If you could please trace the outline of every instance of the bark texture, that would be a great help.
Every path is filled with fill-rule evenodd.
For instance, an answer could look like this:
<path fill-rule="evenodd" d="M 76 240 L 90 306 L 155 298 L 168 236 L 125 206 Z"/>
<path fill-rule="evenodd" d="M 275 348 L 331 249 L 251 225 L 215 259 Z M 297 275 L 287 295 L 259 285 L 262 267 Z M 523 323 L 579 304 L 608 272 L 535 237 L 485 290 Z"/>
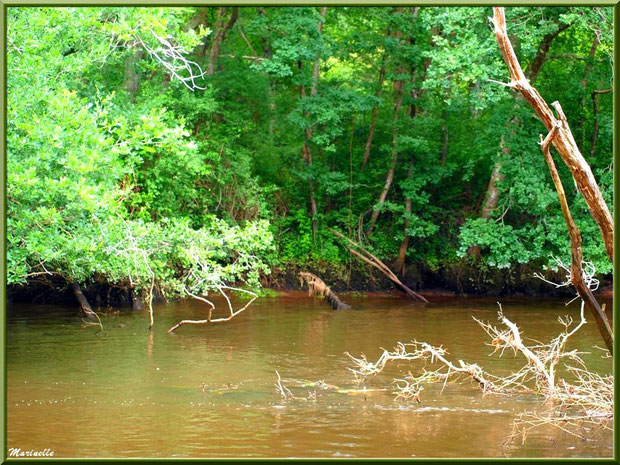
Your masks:
<path fill-rule="evenodd" d="M 562 121 L 558 121 L 551 130 L 547 137 L 542 143 L 542 150 L 550 171 L 552 179 L 555 185 L 564 218 L 568 228 L 571 246 L 571 281 L 579 295 L 594 318 L 600 333 L 611 355 L 613 352 L 613 331 L 604 311 L 600 306 L 596 300 L 584 279 L 582 265 L 583 258 L 581 245 L 582 241 L 581 234 L 574 221 L 569 209 L 564 189 L 556 167 L 550 152 L 550 145 L 553 140 L 562 126 Z"/>
<path fill-rule="evenodd" d="M 215 71 L 215 67 L 220 53 L 222 43 L 224 40 L 228 32 L 235 24 L 238 18 L 238 7 L 232 7 L 232 11 L 227 22 L 226 19 L 226 15 L 227 7 L 220 7 L 217 13 L 217 17 L 213 39 L 209 55 L 209 62 L 206 71 L 206 75 L 213 75 Z"/>
<path fill-rule="evenodd" d="M 571 172 L 577 186 L 584 198 L 591 214 L 599 227 L 608 256 L 613 264 L 613 233 L 614 229 L 613 220 L 608 207 L 605 202 L 591 169 L 578 148 L 564 115 L 557 113 L 561 124 L 557 131 L 556 136 L 552 139 L 552 143 Z M 520 66 L 518 60 L 507 35 L 504 11 L 502 7 L 494 7 L 494 14 L 493 21 L 497 42 L 510 72 L 511 82 L 505 85 L 520 92 L 535 111 L 547 129 L 551 130 L 555 125 L 557 120 L 547 103 L 538 92 L 528 81 Z M 561 112 L 561 108 L 556 101 L 555 109 Z"/>

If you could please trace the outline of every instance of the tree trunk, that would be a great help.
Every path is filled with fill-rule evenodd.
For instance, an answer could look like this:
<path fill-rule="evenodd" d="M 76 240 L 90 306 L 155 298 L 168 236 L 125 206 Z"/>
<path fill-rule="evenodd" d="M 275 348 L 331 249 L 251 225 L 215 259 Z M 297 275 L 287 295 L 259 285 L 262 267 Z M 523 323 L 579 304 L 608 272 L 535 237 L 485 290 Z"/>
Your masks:
<path fill-rule="evenodd" d="M 368 238 L 372 233 L 380 212 L 381 208 L 385 202 L 393 181 L 398 155 L 397 141 L 398 129 L 398 124 L 402 102 L 404 87 L 404 80 L 394 80 L 394 113 L 392 127 L 392 155 L 385 182 L 384 187 L 379 197 L 379 201 L 374 207 L 371 215 L 369 227 L 367 231 Z M 410 10 L 414 21 L 419 13 L 419 7 L 412 7 Z M 398 41 L 402 36 L 402 31 L 398 31 L 393 35 Z M 415 107 L 412 103 L 411 110 L 411 117 L 415 118 Z M 402 66 L 397 69 L 397 74 L 400 75 L 405 71 Z M 414 40 L 411 36 L 406 39 L 410 44 L 414 44 Z M 404 8 L 397 8 L 397 12 L 402 13 Z M 426 67 L 429 66 L 427 61 Z"/>
<path fill-rule="evenodd" d="M 590 75 L 596 52 L 597 49 L 600 42 L 600 31 L 597 30 L 589 53 L 589 59 L 586 63 L 583 77 L 580 84 L 581 84 L 582 95 L 580 108 L 584 109 L 586 105 L 587 92 L 586 94 L 587 81 Z M 585 117 L 585 112 L 582 112 L 582 117 L 578 120 L 577 132 L 581 137 L 581 147 L 585 149 L 585 142 L 586 138 L 584 129 Z"/>
<path fill-rule="evenodd" d="M 222 44 L 228 31 L 233 27 L 238 18 L 238 7 L 233 7 L 232 12 L 226 23 L 225 14 L 228 7 L 220 7 L 217 13 L 217 17 L 213 39 L 209 55 L 209 62 L 206 71 L 206 75 L 213 75 Z"/>
<path fill-rule="evenodd" d="M 364 170 L 368 161 L 375 131 L 378 112 L 378 103 L 375 103 L 372 108 L 371 121 L 369 132 L 365 146 L 364 154 L 361 167 L 362 172 Z M 376 99 L 380 99 L 386 72 L 386 67 L 387 53 L 384 53 L 381 60 L 381 66 L 379 74 L 378 85 L 375 95 Z M 390 35 L 389 30 L 388 32 L 388 38 Z"/>
<path fill-rule="evenodd" d="M 593 158 L 596 150 L 596 145 L 598 134 L 598 112 L 597 95 L 601 94 L 610 93 L 612 92 L 612 89 L 606 89 L 604 90 L 596 90 L 591 93 L 591 97 L 593 105 L 593 128 L 591 144 L 590 151 L 590 158 Z"/>
<path fill-rule="evenodd" d="M 507 35 L 504 11 L 502 7 L 494 7 L 494 18 L 495 34 L 499 47 L 510 72 L 511 82 L 505 85 L 520 92 L 536 112 L 547 129 L 551 130 L 559 120 L 561 125 L 552 141 L 555 147 L 571 172 L 577 186 L 584 198 L 591 214 L 599 227 L 608 256 L 613 264 L 613 234 L 614 228 L 613 219 L 606 204 L 591 170 L 578 148 L 567 122 L 566 118 L 558 102 L 552 103 L 558 115 L 558 119 L 555 118 L 550 108 L 535 88 L 533 88 L 527 80 L 521 68 Z"/>
<path fill-rule="evenodd" d="M 92 319 L 96 316 L 90 305 L 87 299 L 83 293 L 79 285 L 75 280 L 71 284 L 71 289 L 75 297 L 79 304 L 81 310 L 86 318 Z"/>
<path fill-rule="evenodd" d="M 137 65 L 142 59 L 144 55 L 144 50 L 141 48 L 137 48 L 136 50 L 128 54 L 125 59 L 124 82 L 124 87 L 129 94 L 132 101 L 134 102 L 139 91 L 140 85 L 140 74 L 136 69 Z"/>
<path fill-rule="evenodd" d="M 582 265 L 583 260 L 581 247 L 582 241 L 581 235 L 573 219 L 569 209 L 564 189 L 550 152 L 550 144 L 556 135 L 564 122 L 559 120 L 542 143 L 542 150 L 550 171 L 558 196 L 564 218 L 568 228 L 571 246 L 571 281 L 585 305 L 589 310 L 596 322 L 600 333 L 610 353 L 613 354 L 613 331 L 604 311 L 597 302 L 584 279 Z"/>
<path fill-rule="evenodd" d="M 445 125 L 442 125 L 442 140 L 441 157 L 440 161 L 442 166 L 446 164 L 449 147 L 449 133 L 447 125 L 443 124 Z M 444 121 L 445 119 L 445 113 L 444 115 Z"/>
<path fill-rule="evenodd" d="M 318 212 L 316 200 L 314 193 L 314 184 L 311 176 L 308 181 L 309 189 L 309 199 L 312 218 L 312 222 L 313 240 L 316 240 L 317 228 L 317 216 Z M 312 131 L 311 126 L 307 126 L 304 131 L 304 145 L 302 151 L 303 159 L 311 169 L 313 165 L 313 160 L 312 151 L 310 147 L 310 141 L 312 137 Z M 318 54 L 314 61 L 313 66 L 312 80 L 310 92 L 310 97 L 316 96 L 318 89 L 318 85 L 320 65 L 320 57 Z M 322 7 L 320 11 L 321 18 L 317 24 L 318 36 L 320 37 L 322 33 L 323 23 L 325 18 L 327 7 Z M 302 99 L 306 96 L 305 85 L 300 85 L 300 94 Z M 301 61 L 298 66 L 301 70 Z M 309 116 L 307 112 L 305 116 Z"/>
<path fill-rule="evenodd" d="M 392 150 L 390 163 L 383 188 L 380 194 L 378 202 L 373 208 L 368 229 L 367 230 L 367 236 L 371 235 L 373 231 L 381 209 L 386 199 L 393 181 L 398 156 L 397 141 L 398 132 L 397 128 L 402 102 L 404 84 L 402 80 L 398 80 L 394 82 L 394 109 L 392 127 Z M 403 71 L 400 69 L 399 74 Z"/>
<path fill-rule="evenodd" d="M 551 32 L 544 36 L 538 47 L 537 52 L 533 60 L 528 65 L 525 70 L 525 74 L 532 85 L 537 78 L 547 57 L 550 47 L 554 39 L 564 30 L 571 26 L 571 24 L 558 24 L 558 27 L 556 31 Z"/>
<path fill-rule="evenodd" d="M 405 213 L 406 217 L 404 223 L 404 237 L 399 248 L 397 259 L 395 263 L 395 267 L 396 273 L 404 277 L 406 270 L 405 266 L 406 252 L 407 252 L 410 239 L 408 232 L 410 225 L 410 217 L 412 210 L 412 201 L 410 196 L 406 196 L 405 205 Z M 407 173 L 407 180 L 412 177 L 413 158 L 412 156 Z"/>
<path fill-rule="evenodd" d="M 410 218 L 412 211 L 412 201 L 410 195 L 405 195 L 405 218 L 403 230 L 404 236 L 400 246 L 396 262 L 395 263 L 396 273 L 397 273 L 404 277 L 406 270 L 405 266 L 406 258 L 406 254 L 410 240 L 410 237 L 408 232 L 410 225 Z M 412 121 L 415 119 L 418 109 L 415 101 L 421 97 L 421 89 L 419 94 L 413 85 L 414 81 L 414 71 L 413 66 L 410 72 L 411 73 L 410 84 L 412 84 L 412 89 L 410 93 L 410 96 L 412 100 L 409 106 L 409 114 Z M 410 157 L 407 173 L 407 180 L 411 179 L 413 172 L 414 157 L 412 153 Z M 426 71 L 430 63 L 427 63 L 425 67 L 425 73 Z M 410 38 L 411 45 L 414 45 L 414 40 Z M 445 129 L 444 125 L 441 129 Z"/>
<path fill-rule="evenodd" d="M 487 189 L 484 202 L 481 210 L 480 217 L 484 219 L 491 219 L 492 213 L 498 205 L 499 199 L 499 193 L 498 182 L 503 181 L 503 176 L 501 172 L 501 162 L 497 161 L 494 165 L 490 180 Z M 505 146 L 504 140 L 504 136 L 502 136 L 502 151 L 506 154 L 510 154 L 510 149 Z"/>

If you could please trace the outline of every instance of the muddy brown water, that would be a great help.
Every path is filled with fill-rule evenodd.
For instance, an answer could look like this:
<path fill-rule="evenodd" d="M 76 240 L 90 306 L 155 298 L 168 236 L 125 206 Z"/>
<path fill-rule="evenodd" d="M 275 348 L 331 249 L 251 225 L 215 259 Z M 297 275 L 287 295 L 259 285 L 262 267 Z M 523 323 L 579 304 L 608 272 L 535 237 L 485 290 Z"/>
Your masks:
<path fill-rule="evenodd" d="M 104 331 L 82 326 L 73 308 L 15 304 L 7 308 L 7 447 L 25 450 L 52 450 L 55 457 L 238 457 L 395 457 L 613 457 L 613 439 L 610 431 L 589 431 L 585 441 L 548 427 L 533 431 L 524 445 L 519 440 L 504 444 L 516 413 L 544 408 L 539 398 L 485 396 L 471 383 L 426 386 L 419 404 L 395 400 L 393 379 L 417 367 L 407 363 L 390 366 L 384 373 L 365 382 L 360 389 L 348 369 L 352 364 L 344 352 L 376 359 L 381 353 L 380 347 L 391 348 L 399 341 L 419 340 L 446 347 L 452 360 L 474 361 L 491 373 L 505 373 L 520 366 L 521 358 L 489 356 L 488 338 L 472 317 L 497 322 L 497 304 L 494 299 L 433 298 L 429 305 L 394 297 L 342 295 L 353 309 L 335 312 L 317 300 L 298 293 L 262 298 L 230 322 L 211 326 L 183 326 L 172 335 L 166 331 L 180 319 L 204 317 L 204 306 L 197 301 L 156 305 L 154 331 L 148 332 L 148 316 L 144 312 L 102 316 Z M 578 304 L 565 307 L 563 299 L 502 299 L 505 315 L 518 324 L 526 337 L 546 341 L 562 330 L 556 318 L 566 314 L 578 319 Z M 593 346 L 601 344 L 594 322 L 586 324 L 568 347 L 592 352 L 584 357 L 590 369 L 606 375 L 612 371 L 612 362 Z M 275 391 L 276 369 L 295 398 L 284 399 Z M 313 384 L 319 380 L 337 388 L 322 389 Z"/>

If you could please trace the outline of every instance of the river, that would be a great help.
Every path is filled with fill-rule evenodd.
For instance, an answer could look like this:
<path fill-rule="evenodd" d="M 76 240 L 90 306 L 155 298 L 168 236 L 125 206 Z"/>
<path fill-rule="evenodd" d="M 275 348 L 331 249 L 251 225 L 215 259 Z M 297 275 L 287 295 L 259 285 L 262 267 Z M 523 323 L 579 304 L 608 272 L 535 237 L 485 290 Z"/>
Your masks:
<path fill-rule="evenodd" d="M 7 447 L 25 450 L 52 450 L 55 457 L 257 457 L 369 457 L 402 458 L 445 457 L 613 457 L 613 440 L 611 431 L 589 431 L 585 441 L 548 426 L 533 431 L 523 445 L 520 440 L 506 441 L 517 413 L 544 408 L 539 397 L 482 395 L 478 387 L 468 381 L 425 387 L 419 404 L 395 400 L 393 379 L 417 368 L 414 363 L 400 362 L 359 386 L 348 369 L 352 364 L 345 352 L 375 360 L 383 347 L 391 350 L 398 341 L 419 340 L 447 348 L 450 359 L 477 363 L 490 373 L 506 373 L 521 366 L 522 359 L 509 354 L 490 356 L 489 338 L 472 318 L 497 322 L 497 304 L 494 299 L 436 298 L 429 305 L 391 296 L 343 294 L 343 299 L 354 307 L 349 310 L 333 311 L 320 301 L 295 291 L 275 297 L 263 297 L 229 322 L 216 325 L 184 325 L 171 334 L 166 331 L 182 318 L 204 318 L 205 307 L 197 301 L 156 304 L 154 331 L 148 332 L 148 314 L 126 310 L 102 316 L 103 332 L 93 326 L 84 327 L 72 307 L 13 304 L 7 310 Z M 579 305 L 565 306 L 563 299 L 501 299 L 505 315 L 519 325 L 525 336 L 546 342 L 562 329 L 556 318 L 567 314 L 578 320 Z M 568 345 L 591 354 L 583 356 L 589 368 L 604 375 L 611 372 L 613 362 L 593 346 L 602 344 L 594 322 L 590 320 Z M 295 398 L 283 398 L 276 390 L 277 370 Z M 221 313 L 225 303 L 217 301 Z"/>

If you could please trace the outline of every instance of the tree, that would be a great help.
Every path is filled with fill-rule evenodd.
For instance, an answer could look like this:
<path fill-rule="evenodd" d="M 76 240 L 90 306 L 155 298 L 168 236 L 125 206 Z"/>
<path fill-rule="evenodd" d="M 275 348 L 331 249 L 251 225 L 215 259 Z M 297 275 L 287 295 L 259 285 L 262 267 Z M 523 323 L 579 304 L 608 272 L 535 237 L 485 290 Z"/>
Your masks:
<path fill-rule="evenodd" d="M 598 224 L 610 259 L 613 263 L 613 220 L 590 168 L 581 154 L 575 142 L 566 117 L 559 103 L 553 102 L 557 115 L 556 119 L 545 101 L 524 75 L 507 34 L 504 10 L 500 7 L 494 7 L 493 23 L 498 44 L 509 69 L 511 81 L 507 86 L 520 91 L 536 112 L 550 132 L 542 143 L 542 148 L 556 188 L 565 220 L 567 224 L 571 241 L 572 261 L 570 273 L 571 281 L 593 316 L 610 353 L 613 349 L 613 332 L 604 312 L 600 307 L 584 280 L 582 266 L 581 236 L 570 213 L 562 184 L 549 151 L 549 144 L 554 145 L 571 171 L 576 184 L 585 198 L 591 213 Z"/>

